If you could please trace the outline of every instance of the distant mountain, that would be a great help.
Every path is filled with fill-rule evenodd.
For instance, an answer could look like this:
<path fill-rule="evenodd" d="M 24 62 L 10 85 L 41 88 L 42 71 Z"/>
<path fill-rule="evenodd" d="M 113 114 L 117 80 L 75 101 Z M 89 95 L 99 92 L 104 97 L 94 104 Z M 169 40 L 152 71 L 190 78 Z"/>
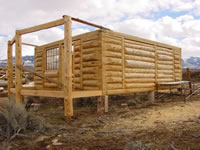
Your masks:
<path fill-rule="evenodd" d="M 182 59 L 182 64 L 183 68 L 199 69 L 200 69 L 200 57 L 188 57 L 190 58 Z"/>
<path fill-rule="evenodd" d="M 182 59 L 182 64 L 183 68 L 199 69 L 200 69 L 200 57 L 190 57 L 186 59 Z M 34 66 L 34 56 L 24 56 L 23 55 L 22 60 L 24 64 L 24 66 L 31 68 L 35 67 Z M 0 60 L 0 66 L 7 66 L 7 59 L 3 60 Z M 13 57 L 13 63 L 15 63 L 15 57 Z"/>
<path fill-rule="evenodd" d="M 22 61 L 25 67 L 27 67 L 31 69 L 33 69 L 34 65 L 34 56 L 23 56 L 22 59 Z M 5 60 L 0 60 L 0 66 L 4 67 L 7 66 L 7 59 L 3 59 Z M 13 64 L 15 64 L 15 57 L 13 57 Z"/>

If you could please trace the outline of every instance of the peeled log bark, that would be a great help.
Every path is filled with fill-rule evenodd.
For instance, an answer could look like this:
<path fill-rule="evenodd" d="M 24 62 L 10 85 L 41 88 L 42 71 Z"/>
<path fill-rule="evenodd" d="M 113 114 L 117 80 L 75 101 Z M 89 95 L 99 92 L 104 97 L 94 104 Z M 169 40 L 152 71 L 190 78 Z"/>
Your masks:
<path fill-rule="evenodd" d="M 136 55 L 140 56 L 149 57 L 155 58 L 155 53 L 153 52 L 144 51 L 136 49 L 130 48 L 125 48 L 125 54 Z"/>
<path fill-rule="evenodd" d="M 151 62 L 155 62 L 155 58 L 144 57 L 140 56 L 128 55 L 126 53 L 125 58 L 125 59 L 130 60 L 135 60 L 142 61 Z"/>
<path fill-rule="evenodd" d="M 107 84 L 107 88 L 108 90 L 117 89 L 122 89 L 122 84 Z"/>
<path fill-rule="evenodd" d="M 155 73 L 155 69 L 149 69 L 135 68 L 125 68 L 125 72 L 128 73 Z"/>
<path fill-rule="evenodd" d="M 105 44 L 106 50 L 117 52 L 121 52 L 122 46 L 121 45 L 109 44 L 105 43 L 107 44 Z"/>
<path fill-rule="evenodd" d="M 150 87 L 148 88 L 153 87 L 155 86 L 155 83 L 129 83 L 125 84 L 126 88 L 147 88 Z"/>
<path fill-rule="evenodd" d="M 125 79 L 125 83 L 154 83 L 155 82 L 155 78 L 134 78 L 136 79 L 132 78 L 134 79 L 131 78 L 129 79 Z"/>
<path fill-rule="evenodd" d="M 106 65 L 106 67 L 105 67 L 107 71 L 118 71 L 116 72 L 121 71 L 122 71 L 122 66 L 110 65 Z"/>
<path fill-rule="evenodd" d="M 122 81 L 122 77 L 107 77 L 106 79 L 107 83 L 121 83 Z"/>
<path fill-rule="evenodd" d="M 155 76 L 155 74 L 149 74 L 135 73 L 125 73 L 125 78 L 154 78 Z"/>
<path fill-rule="evenodd" d="M 122 72 L 118 72 L 110 71 L 106 71 L 106 77 L 122 77 Z"/>
<path fill-rule="evenodd" d="M 115 58 L 107 57 L 106 62 L 106 64 L 111 65 L 122 65 L 122 59 L 120 58 L 121 59 Z"/>
<path fill-rule="evenodd" d="M 125 63 L 127 67 L 134 68 L 139 68 L 150 69 L 154 69 L 155 68 L 155 64 L 153 63 L 148 63 L 140 61 L 130 60 L 125 60 Z"/>

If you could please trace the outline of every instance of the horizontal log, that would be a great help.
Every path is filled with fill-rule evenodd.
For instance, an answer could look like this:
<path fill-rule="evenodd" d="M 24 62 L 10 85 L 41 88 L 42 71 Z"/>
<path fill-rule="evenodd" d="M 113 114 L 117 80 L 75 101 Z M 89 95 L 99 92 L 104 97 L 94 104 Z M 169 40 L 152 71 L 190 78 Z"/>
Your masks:
<path fill-rule="evenodd" d="M 42 62 L 35 62 L 35 67 L 42 67 Z"/>
<path fill-rule="evenodd" d="M 80 69 L 81 68 L 81 64 L 74 64 L 74 68 L 76 69 Z"/>
<path fill-rule="evenodd" d="M 83 74 L 83 80 L 97 80 L 99 78 L 98 74 Z"/>
<path fill-rule="evenodd" d="M 106 71 L 105 75 L 106 73 L 106 77 L 122 77 L 122 72 L 118 72 L 110 71 Z"/>
<path fill-rule="evenodd" d="M 161 51 L 170 52 L 168 53 L 173 53 L 173 50 L 169 48 L 166 48 L 157 46 L 157 50 Z"/>
<path fill-rule="evenodd" d="M 155 69 L 150 69 L 136 68 L 125 68 L 125 72 L 128 73 L 155 73 Z"/>
<path fill-rule="evenodd" d="M 175 69 L 182 69 L 182 66 L 180 64 L 176 64 L 174 65 Z"/>
<path fill-rule="evenodd" d="M 121 52 L 122 48 L 122 46 L 120 45 L 110 44 L 106 43 L 105 46 L 106 50 L 111 51 L 117 52 Z"/>
<path fill-rule="evenodd" d="M 75 89 L 81 89 L 81 85 L 79 84 L 74 84 L 73 87 Z"/>
<path fill-rule="evenodd" d="M 157 73 L 160 74 L 173 74 L 173 70 L 157 70 Z"/>
<path fill-rule="evenodd" d="M 180 61 L 180 55 L 174 55 L 174 59 L 178 61 L 179 63 Z"/>
<path fill-rule="evenodd" d="M 125 41 L 125 45 L 124 43 L 125 47 L 130 48 L 142 50 L 146 51 L 155 52 L 155 49 L 152 47 L 150 47 L 139 45 L 127 43 Z"/>
<path fill-rule="evenodd" d="M 21 34 L 25 34 L 38 31 L 45 29 L 51 28 L 54 27 L 61 25 L 65 24 L 64 23 L 64 20 L 63 19 L 59 19 L 57 20 L 43 24 L 38 25 L 33 27 L 25 28 L 27 29 L 19 30 L 20 35 Z"/>
<path fill-rule="evenodd" d="M 106 43 L 108 43 L 117 45 L 121 45 L 123 43 L 119 40 L 113 39 L 109 37 L 105 37 L 104 39 Z"/>
<path fill-rule="evenodd" d="M 122 65 L 122 59 L 121 58 L 119 59 L 120 58 L 115 58 L 107 57 L 106 60 L 106 64 L 109 65 Z"/>
<path fill-rule="evenodd" d="M 45 71 L 44 74 L 45 76 L 50 77 L 58 77 L 58 71 Z"/>
<path fill-rule="evenodd" d="M 33 82 L 35 83 L 33 84 L 38 85 L 43 85 L 43 81 L 42 80 L 38 80 Z"/>
<path fill-rule="evenodd" d="M 107 71 L 122 71 L 122 66 L 110 65 L 106 65 L 105 67 Z"/>
<path fill-rule="evenodd" d="M 35 62 L 39 62 L 42 61 L 42 57 L 37 57 L 39 58 L 35 58 Z"/>
<path fill-rule="evenodd" d="M 128 78 L 130 79 L 125 79 L 125 83 L 150 83 L 155 82 L 155 78 Z"/>
<path fill-rule="evenodd" d="M 74 62 L 75 64 L 79 64 L 81 61 L 80 57 L 76 58 L 75 57 Z"/>
<path fill-rule="evenodd" d="M 101 49 L 98 47 L 93 47 L 95 48 L 91 48 L 83 49 L 82 52 L 83 54 L 87 54 L 96 53 L 100 51 Z"/>
<path fill-rule="evenodd" d="M 75 46 L 74 45 L 74 50 L 75 52 L 79 52 L 81 50 L 81 46 L 79 45 Z"/>
<path fill-rule="evenodd" d="M 160 54 L 170 56 L 172 56 L 173 58 L 173 54 L 174 53 L 165 51 L 157 50 L 157 53 Z"/>
<path fill-rule="evenodd" d="M 125 60 L 125 63 L 126 67 L 135 68 L 151 69 L 155 68 L 155 64 L 153 63 L 147 62 L 149 63 L 145 62 L 132 60 Z"/>
<path fill-rule="evenodd" d="M 164 60 L 171 61 L 173 60 L 173 57 L 171 56 L 164 55 L 160 54 L 159 53 L 157 57 L 159 61 L 160 60 Z"/>
<path fill-rule="evenodd" d="M 116 52 L 106 51 L 106 57 L 111 57 L 118 58 L 122 58 L 122 54 L 118 52 Z"/>
<path fill-rule="evenodd" d="M 80 57 L 81 56 L 81 52 L 79 51 L 77 52 L 76 50 L 74 53 L 75 58 L 76 57 Z"/>
<path fill-rule="evenodd" d="M 94 61 L 99 59 L 99 55 L 96 53 L 92 53 L 90 54 L 86 54 L 82 55 L 83 62 L 84 61 Z"/>
<path fill-rule="evenodd" d="M 155 89 L 155 87 L 152 87 L 148 88 L 135 88 L 121 89 L 107 90 L 107 94 L 110 94 L 108 95 L 113 94 L 121 94 L 134 93 L 143 92 L 154 91 Z"/>
<path fill-rule="evenodd" d="M 74 75 L 75 77 L 79 77 L 81 75 L 81 71 L 78 69 L 79 70 L 74 70 Z"/>
<path fill-rule="evenodd" d="M 53 83 L 51 83 L 45 82 L 44 85 L 46 87 L 53 88 L 58 87 L 57 84 Z"/>
<path fill-rule="evenodd" d="M 101 41 L 93 40 L 94 41 L 84 42 L 82 43 L 83 47 L 83 49 L 95 47 L 99 47 L 101 45 Z"/>
<path fill-rule="evenodd" d="M 83 80 L 83 85 L 86 86 L 84 85 L 91 86 L 98 86 L 99 84 L 99 80 Z"/>
<path fill-rule="evenodd" d="M 82 72 L 85 73 L 94 73 L 94 74 L 98 73 L 99 69 L 98 67 L 86 67 L 82 69 Z"/>
<path fill-rule="evenodd" d="M 155 85 L 155 83 L 126 83 L 125 86 L 127 88 L 148 88 L 156 86 Z"/>
<path fill-rule="evenodd" d="M 158 64 L 158 69 L 163 70 L 171 70 L 175 67 L 174 66 L 170 65 L 162 65 Z"/>
<path fill-rule="evenodd" d="M 153 52 L 144 51 L 132 48 L 125 48 L 125 54 L 136 55 L 138 56 L 149 57 L 155 58 L 155 53 Z"/>
<path fill-rule="evenodd" d="M 41 67 L 35 67 L 35 71 L 34 69 L 35 72 L 42 71 L 44 69 Z"/>
<path fill-rule="evenodd" d="M 130 60 L 135 60 L 149 62 L 153 62 L 154 64 L 155 60 L 154 58 L 146 57 L 139 56 L 129 55 L 126 54 L 125 57 L 125 59 Z"/>
<path fill-rule="evenodd" d="M 173 82 L 175 80 L 173 79 L 164 79 L 160 78 L 162 79 L 157 79 L 157 82 L 160 83 Z"/>
<path fill-rule="evenodd" d="M 181 61 L 179 60 L 174 60 L 174 63 L 177 64 L 181 64 Z"/>
<path fill-rule="evenodd" d="M 122 77 L 106 77 L 107 84 L 108 83 L 121 83 L 122 81 Z"/>
<path fill-rule="evenodd" d="M 74 83 L 80 83 L 81 82 L 81 78 L 79 77 L 74 77 L 73 80 Z"/>
<path fill-rule="evenodd" d="M 111 84 L 107 84 L 107 88 L 108 90 L 117 89 L 122 89 L 122 84 L 118 83 L 111 83 L 113 84 L 109 83 Z"/>
<path fill-rule="evenodd" d="M 83 67 L 96 67 L 100 66 L 100 65 L 99 61 L 90 61 L 88 62 L 82 62 Z"/>
<path fill-rule="evenodd" d="M 158 78 L 172 78 L 173 80 L 174 76 L 173 74 L 172 74 L 158 74 Z"/>
<path fill-rule="evenodd" d="M 157 64 L 160 64 L 163 65 L 161 64 L 166 65 L 173 65 L 174 64 L 173 61 L 163 61 L 159 60 L 158 59 Z"/>
<path fill-rule="evenodd" d="M 95 86 L 96 87 L 92 86 L 83 86 L 83 89 L 86 90 L 99 90 L 99 87 Z"/>
<path fill-rule="evenodd" d="M 151 74 L 147 73 L 149 74 L 139 73 L 125 73 L 125 78 L 154 78 L 155 76 L 155 74 Z"/>

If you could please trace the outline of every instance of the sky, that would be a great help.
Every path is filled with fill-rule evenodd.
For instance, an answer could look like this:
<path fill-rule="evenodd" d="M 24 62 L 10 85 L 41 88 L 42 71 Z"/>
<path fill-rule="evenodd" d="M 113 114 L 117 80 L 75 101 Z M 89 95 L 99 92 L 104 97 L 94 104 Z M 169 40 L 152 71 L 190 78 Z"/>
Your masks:
<path fill-rule="evenodd" d="M 69 15 L 73 17 L 78 18 L 97 24 L 104 26 L 118 32 L 121 32 L 148 39 L 173 45 L 182 48 L 182 57 L 187 58 L 192 56 L 196 57 L 200 57 L 200 0 L 56 0 L 19 0 L 15 1 L 11 0 L 0 0 L 0 59 L 7 59 L 7 41 L 12 39 L 15 34 L 15 31 L 21 29 L 44 23 L 62 18 L 63 15 Z M 63 26 L 59 26 L 50 29 L 28 34 L 22 36 L 22 41 L 28 43 L 39 45 L 45 44 L 57 40 L 63 39 L 64 35 Z M 73 22 L 72 27 L 73 27 L 72 34 L 75 35 L 94 30 L 94 28 Z M 34 48 L 27 46 L 23 46 L 22 55 L 34 55 Z"/>

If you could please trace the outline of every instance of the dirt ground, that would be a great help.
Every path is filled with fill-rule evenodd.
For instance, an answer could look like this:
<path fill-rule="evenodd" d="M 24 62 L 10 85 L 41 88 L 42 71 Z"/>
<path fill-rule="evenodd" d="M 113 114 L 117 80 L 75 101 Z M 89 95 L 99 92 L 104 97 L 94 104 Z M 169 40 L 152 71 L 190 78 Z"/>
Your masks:
<path fill-rule="evenodd" d="M 181 150 L 188 149 L 193 150 L 200 149 L 200 96 L 198 95 L 192 97 L 189 101 L 185 102 L 183 101 L 183 97 L 179 96 L 172 96 L 164 95 L 160 101 L 156 101 L 155 103 L 151 104 L 146 101 L 140 103 L 132 103 L 136 99 L 133 97 L 125 98 L 120 96 L 120 99 L 113 98 L 109 100 L 109 112 L 103 115 L 98 115 L 96 112 L 96 108 L 95 104 L 85 105 L 75 105 L 75 117 L 71 120 L 65 120 L 63 116 L 63 109 L 62 100 L 57 100 L 47 99 L 38 101 L 36 102 L 41 104 L 38 110 L 32 110 L 35 114 L 45 118 L 46 122 L 50 126 L 49 130 L 43 133 L 26 133 L 27 137 L 25 138 L 17 138 L 7 144 L 10 149 L 44 149 L 89 150 L 98 150 L 102 149 L 109 150 L 124 150 L 147 149 L 168 149 L 175 150 L 179 149 Z M 0 103 L 7 101 L 0 99 Z M 121 104 L 126 102 L 127 106 L 121 105 Z M 2 145 L 6 145 L 4 142 Z"/>

